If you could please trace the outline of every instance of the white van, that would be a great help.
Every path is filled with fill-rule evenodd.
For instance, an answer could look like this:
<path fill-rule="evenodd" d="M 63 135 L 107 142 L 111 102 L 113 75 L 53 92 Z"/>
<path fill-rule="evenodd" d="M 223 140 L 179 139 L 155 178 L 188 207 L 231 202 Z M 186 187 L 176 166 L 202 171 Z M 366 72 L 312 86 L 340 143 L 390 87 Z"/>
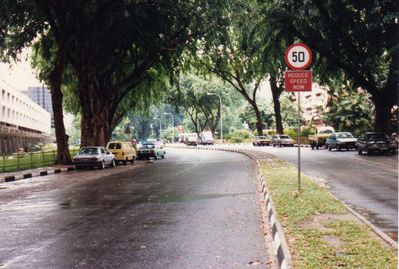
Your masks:
<path fill-rule="evenodd" d="M 184 141 L 186 145 L 191 146 L 189 145 L 193 145 L 195 146 L 199 144 L 200 140 L 198 137 L 197 133 L 186 133 L 184 137 Z"/>
<path fill-rule="evenodd" d="M 213 145 L 214 141 L 212 134 L 212 132 L 208 131 L 207 132 L 203 132 L 200 134 L 201 144 L 204 145 Z"/>

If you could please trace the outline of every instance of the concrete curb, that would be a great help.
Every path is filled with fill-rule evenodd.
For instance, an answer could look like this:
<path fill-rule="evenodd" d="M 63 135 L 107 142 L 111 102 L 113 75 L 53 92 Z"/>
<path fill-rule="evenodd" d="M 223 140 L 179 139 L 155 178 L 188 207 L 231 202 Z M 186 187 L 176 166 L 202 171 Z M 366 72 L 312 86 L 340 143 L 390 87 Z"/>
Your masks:
<path fill-rule="evenodd" d="M 0 177 L 0 183 L 5 182 L 10 182 L 18 180 L 31 178 L 36 177 L 49 175 L 63 172 L 72 171 L 76 169 L 73 167 L 65 167 L 63 168 L 58 168 L 46 170 L 35 172 L 21 173 L 23 174 L 4 176 L 5 177 Z"/>
<path fill-rule="evenodd" d="M 215 148 L 201 147 L 200 148 L 194 147 L 175 147 L 177 148 L 196 149 L 220 151 L 232 152 L 242 154 L 248 157 L 253 160 L 256 164 L 258 177 L 258 181 L 260 188 L 260 190 L 264 197 L 265 204 L 267 217 L 271 228 L 272 229 L 273 247 L 274 254 L 276 255 L 279 265 L 281 269 L 288 269 L 292 268 L 292 257 L 290 252 L 288 246 L 286 239 L 283 232 L 283 228 L 278 218 L 276 210 L 274 206 L 267 187 L 261 170 L 261 166 L 259 161 L 256 157 L 249 153 L 242 150 L 236 149 Z"/>

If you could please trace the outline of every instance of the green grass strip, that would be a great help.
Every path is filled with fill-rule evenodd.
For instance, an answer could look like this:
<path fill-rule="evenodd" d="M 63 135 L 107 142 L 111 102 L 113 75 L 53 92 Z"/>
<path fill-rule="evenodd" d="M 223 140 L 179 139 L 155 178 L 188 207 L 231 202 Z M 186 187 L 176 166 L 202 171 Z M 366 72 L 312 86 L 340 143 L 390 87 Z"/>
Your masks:
<path fill-rule="evenodd" d="M 284 230 L 293 259 L 293 268 L 298 269 L 360 268 L 364 269 L 397 268 L 397 259 L 396 252 L 374 235 L 368 227 L 355 220 L 342 220 L 338 217 L 348 213 L 345 206 L 325 189 L 301 174 L 301 192 L 297 192 L 297 168 L 289 163 L 277 158 L 270 158 L 261 161 L 262 169 L 271 196 Z M 326 218 L 322 223 L 314 222 L 315 217 L 330 214 L 337 217 Z"/>

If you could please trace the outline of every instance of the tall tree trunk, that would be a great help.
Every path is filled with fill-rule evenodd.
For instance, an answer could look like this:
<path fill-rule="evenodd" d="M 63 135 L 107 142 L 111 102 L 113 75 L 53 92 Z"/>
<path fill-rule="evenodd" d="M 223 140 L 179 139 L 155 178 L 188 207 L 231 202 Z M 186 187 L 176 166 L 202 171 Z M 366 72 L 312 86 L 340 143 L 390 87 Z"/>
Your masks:
<path fill-rule="evenodd" d="M 97 93 L 96 84 L 93 75 L 92 77 L 87 72 L 84 79 L 80 75 L 79 82 L 79 90 L 82 107 L 81 139 L 81 146 L 105 146 L 111 137 L 112 129 L 111 130 L 112 117 L 110 107 L 106 100 L 104 100 L 104 96 L 99 96 Z"/>
<path fill-rule="evenodd" d="M 276 130 L 278 134 L 283 134 L 283 129 L 281 113 L 281 108 L 279 99 L 282 92 L 282 88 L 281 90 L 277 85 L 277 82 L 275 77 L 273 76 L 271 76 L 269 80 L 270 85 L 272 93 L 274 107 L 275 117 L 276 126 Z"/>
<path fill-rule="evenodd" d="M 260 111 L 256 103 L 256 102 L 251 103 L 251 104 L 255 112 L 256 120 L 256 127 L 258 135 L 261 136 L 263 135 L 263 130 L 264 124 L 263 124 Z"/>
<path fill-rule="evenodd" d="M 56 139 L 57 147 L 57 154 L 56 163 L 61 164 L 71 164 L 72 162 L 68 146 L 68 138 L 66 134 L 65 129 L 63 118 L 63 105 L 62 107 L 63 95 L 61 89 L 62 77 L 64 69 L 63 53 L 61 49 L 58 49 L 54 68 L 51 72 L 49 79 L 51 92 L 53 113 L 54 114 L 55 130 Z"/>
<path fill-rule="evenodd" d="M 386 93 L 385 96 L 373 97 L 373 102 L 375 106 L 375 118 L 374 127 L 375 131 L 385 132 L 385 133 L 389 134 L 392 132 L 391 111 L 391 101 L 386 99 L 390 99 L 389 98 Z"/>

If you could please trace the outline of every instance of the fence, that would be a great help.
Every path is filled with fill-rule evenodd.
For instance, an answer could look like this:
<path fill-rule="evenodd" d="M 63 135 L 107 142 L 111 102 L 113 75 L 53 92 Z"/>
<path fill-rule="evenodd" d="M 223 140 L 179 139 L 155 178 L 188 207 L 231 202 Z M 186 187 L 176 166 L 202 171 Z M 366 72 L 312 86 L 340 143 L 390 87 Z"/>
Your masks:
<path fill-rule="evenodd" d="M 57 154 L 58 153 L 54 150 L 50 151 L 27 152 L 19 152 L 12 155 L 7 155 L 3 154 L 1 157 L 0 170 L 1 173 L 37 168 L 41 167 L 50 166 L 54 164 L 56 160 Z M 71 156 L 75 155 L 78 150 L 71 150 L 70 152 Z"/>

